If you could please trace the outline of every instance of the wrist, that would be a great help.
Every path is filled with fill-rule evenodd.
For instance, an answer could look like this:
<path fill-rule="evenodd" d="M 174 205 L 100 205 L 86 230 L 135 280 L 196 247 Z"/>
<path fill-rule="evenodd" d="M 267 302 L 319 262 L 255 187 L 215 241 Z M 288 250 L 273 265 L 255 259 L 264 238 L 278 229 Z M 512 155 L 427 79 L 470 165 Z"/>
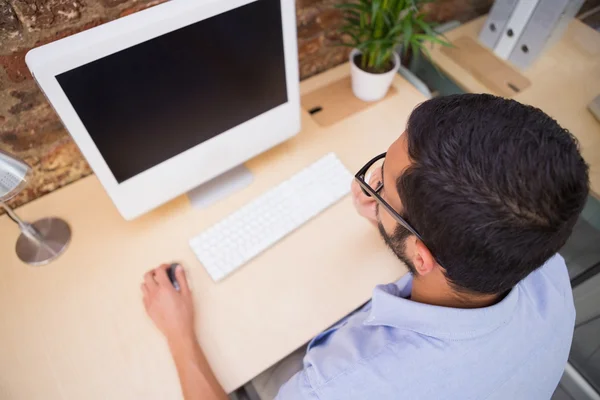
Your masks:
<path fill-rule="evenodd" d="M 170 349 L 172 353 L 185 352 L 190 352 L 197 344 L 197 339 L 194 331 L 190 329 L 190 331 L 174 333 L 167 336 L 167 342 Z"/>

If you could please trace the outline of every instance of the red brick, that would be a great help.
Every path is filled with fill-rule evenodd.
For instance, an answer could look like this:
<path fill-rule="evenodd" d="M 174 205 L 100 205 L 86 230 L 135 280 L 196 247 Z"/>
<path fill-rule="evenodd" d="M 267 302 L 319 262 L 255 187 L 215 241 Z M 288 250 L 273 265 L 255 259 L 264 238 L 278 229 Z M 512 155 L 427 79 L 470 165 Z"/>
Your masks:
<path fill-rule="evenodd" d="M 58 27 L 71 24 L 80 19 L 82 11 L 84 7 L 81 0 L 13 0 L 13 5 L 23 24 L 31 30 L 38 30 Z"/>
<path fill-rule="evenodd" d="M 296 2 L 296 6 L 299 8 L 303 8 L 313 6 L 323 2 L 322 0 L 297 0 Z"/>
<path fill-rule="evenodd" d="M 320 25 L 315 21 L 305 25 L 299 26 L 297 32 L 298 38 L 303 39 L 308 39 L 313 37 L 322 33 L 322 29 Z"/>
<path fill-rule="evenodd" d="M 339 31 L 338 29 L 333 29 L 325 31 L 325 39 L 326 37 L 328 45 L 333 45 L 342 41 L 342 36 L 343 36 Z"/>
<path fill-rule="evenodd" d="M 0 0 L 0 43 L 9 38 L 11 38 L 19 35 L 21 27 L 20 23 L 13 9 L 9 3 L 5 0 Z"/>
<path fill-rule="evenodd" d="M 0 128 L 0 143 L 10 152 L 22 156 L 30 155 L 30 153 L 36 154 L 44 148 L 53 145 L 59 141 L 70 137 L 59 120 L 56 115 L 49 117 L 39 117 L 39 119 L 34 116 L 15 129 L 5 130 Z"/>
<path fill-rule="evenodd" d="M 472 0 L 468 1 L 464 0 L 437 0 L 439 1 L 428 3 L 423 6 L 423 12 L 427 14 L 427 20 L 442 23 L 451 20 L 458 20 L 462 22 L 466 22 L 489 10 L 493 2 L 492 0 Z"/>
<path fill-rule="evenodd" d="M 102 0 L 102 4 L 107 7 L 115 7 L 128 1 L 130 0 Z"/>
<path fill-rule="evenodd" d="M 108 21 L 102 18 L 101 18 L 86 23 L 80 26 L 61 30 L 49 36 L 45 37 L 37 42 L 34 47 L 38 47 L 52 42 L 75 34 L 100 25 Z"/>
<path fill-rule="evenodd" d="M 307 59 L 300 61 L 300 79 L 305 79 L 342 63 L 347 62 L 350 50 L 349 48 L 337 46 L 338 47 L 323 47 L 319 52 L 312 55 Z"/>
<path fill-rule="evenodd" d="M 323 29 L 329 29 L 334 28 L 340 26 L 343 20 L 343 16 L 340 10 L 336 9 L 329 9 L 322 12 L 317 18 L 317 22 L 321 27 Z"/>
<path fill-rule="evenodd" d="M 132 14 L 139 11 L 152 7 L 165 2 L 169 0 L 154 0 L 144 4 L 137 4 L 131 7 L 126 8 L 118 15 L 121 17 Z"/>
<path fill-rule="evenodd" d="M 15 90 L 10 93 L 12 97 L 18 100 L 18 103 L 13 106 L 9 109 L 9 113 L 14 115 L 22 113 L 22 112 L 31 110 L 45 101 L 43 96 L 40 90 L 36 88 L 32 91 L 23 91 Z"/>
<path fill-rule="evenodd" d="M 314 7 L 300 8 L 296 7 L 296 18 L 297 26 L 302 26 L 316 20 L 316 18 L 321 11 L 318 7 Z"/>
<path fill-rule="evenodd" d="M 32 78 L 32 77 L 26 65 L 25 60 L 25 55 L 28 50 L 20 50 L 12 54 L 6 55 L 0 55 L 0 64 L 4 69 L 9 79 L 13 82 L 21 82 Z"/>
<path fill-rule="evenodd" d="M 92 173 L 91 169 L 72 140 L 66 136 L 65 138 L 51 146 L 37 150 L 35 155 L 27 155 L 15 154 L 25 160 L 28 164 L 32 166 L 32 172 L 27 186 L 22 192 L 9 202 L 11 206 L 15 207 L 42 196 Z"/>
<path fill-rule="evenodd" d="M 17 134 L 12 131 L 6 132 L 1 132 L 0 130 L 0 141 L 3 145 L 3 147 L 6 146 L 11 146 L 18 141 L 18 137 Z"/>
<path fill-rule="evenodd" d="M 79 162 L 83 157 L 76 145 L 70 138 L 65 138 L 67 139 L 62 141 L 59 145 L 52 146 L 52 149 L 41 158 L 42 166 L 45 171 L 53 171 L 59 168 L 66 168 L 75 163 Z"/>
<path fill-rule="evenodd" d="M 316 53 L 321 47 L 323 43 L 323 35 L 316 37 L 312 39 L 307 40 L 299 41 L 298 46 L 299 60 L 303 60 L 312 54 Z"/>
<path fill-rule="evenodd" d="M 21 82 L 32 78 L 29 70 L 25 62 L 25 56 L 29 49 L 21 49 L 11 54 L 5 55 L 0 55 L 0 64 L 4 69 L 9 79 L 13 82 Z M 74 28 L 67 28 L 42 39 L 37 42 L 34 47 L 37 47 L 74 34 L 101 24 L 106 21 L 99 19 L 87 23 L 81 26 Z"/>

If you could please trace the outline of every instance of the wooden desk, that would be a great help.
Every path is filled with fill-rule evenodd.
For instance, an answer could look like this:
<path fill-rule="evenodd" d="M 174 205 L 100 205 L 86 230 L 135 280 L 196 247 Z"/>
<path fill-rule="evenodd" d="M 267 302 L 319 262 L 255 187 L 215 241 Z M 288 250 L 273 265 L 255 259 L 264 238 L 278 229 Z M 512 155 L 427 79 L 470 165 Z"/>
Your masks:
<path fill-rule="evenodd" d="M 60 215 L 72 225 L 73 237 L 70 247 L 60 259 L 46 267 L 34 268 L 23 265 L 15 256 L 14 245 L 19 230 L 5 215 L 0 220 L 0 396 L 3 400 L 104 399 L 176 399 L 181 397 L 176 373 L 164 341 L 144 312 L 141 300 L 140 285 L 144 271 L 163 262 L 179 261 L 185 266 L 194 291 L 197 313 L 198 336 L 211 365 L 225 390 L 232 391 L 309 340 L 315 335 L 369 299 L 375 285 L 395 280 L 407 271 L 386 248 L 371 225 L 356 215 L 349 196 L 220 283 L 213 283 L 188 246 L 188 239 L 330 151 L 334 151 L 351 171 L 359 169 L 370 157 L 385 150 L 403 131 L 408 114 L 424 97 L 399 76 L 395 81 L 397 94 L 326 129 L 321 128 L 303 111 L 301 135 L 246 163 L 256 176 L 252 185 L 206 210 L 192 209 L 185 195 L 132 222 L 126 222 L 119 215 L 95 177 L 86 178 L 18 209 L 23 218 L 30 220 L 49 215 Z M 301 92 L 308 93 L 350 73 L 347 64 L 301 83 Z"/>
<path fill-rule="evenodd" d="M 550 48 L 545 50 L 535 63 L 522 73 L 533 85 L 513 97 L 515 100 L 538 107 L 554 118 L 564 127 L 570 130 L 579 140 L 583 156 L 590 165 L 590 180 L 593 194 L 600 199 L 600 124 L 588 110 L 587 106 L 600 92 L 600 34 L 574 18 L 562 39 Z M 432 59 L 436 65 L 467 92 L 480 93 L 491 91 L 464 69 L 441 52 L 438 45 L 431 51 Z M 445 34 L 451 41 L 465 36 L 477 39 L 487 16 L 483 16 Z"/>

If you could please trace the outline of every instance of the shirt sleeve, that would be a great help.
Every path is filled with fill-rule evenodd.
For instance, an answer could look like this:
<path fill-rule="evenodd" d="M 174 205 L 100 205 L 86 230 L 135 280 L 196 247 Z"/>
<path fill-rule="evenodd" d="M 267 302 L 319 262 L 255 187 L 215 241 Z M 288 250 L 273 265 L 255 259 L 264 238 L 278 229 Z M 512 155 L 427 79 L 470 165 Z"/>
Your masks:
<path fill-rule="evenodd" d="M 305 370 L 302 370 L 294 375 L 294 376 L 281 387 L 275 400 L 319 400 L 319 398 L 309 381 Z"/>

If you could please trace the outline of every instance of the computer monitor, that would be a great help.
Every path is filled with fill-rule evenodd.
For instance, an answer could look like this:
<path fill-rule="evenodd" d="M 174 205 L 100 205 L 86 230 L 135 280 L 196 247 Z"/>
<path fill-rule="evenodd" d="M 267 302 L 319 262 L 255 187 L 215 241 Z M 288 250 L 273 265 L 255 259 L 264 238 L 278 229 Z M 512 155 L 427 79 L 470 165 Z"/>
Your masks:
<path fill-rule="evenodd" d="M 208 181 L 298 133 L 300 129 L 300 112 L 295 15 L 294 3 L 286 0 L 173 0 L 32 50 L 26 56 L 27 65 L 123 217 L 132 219 Z"/>

